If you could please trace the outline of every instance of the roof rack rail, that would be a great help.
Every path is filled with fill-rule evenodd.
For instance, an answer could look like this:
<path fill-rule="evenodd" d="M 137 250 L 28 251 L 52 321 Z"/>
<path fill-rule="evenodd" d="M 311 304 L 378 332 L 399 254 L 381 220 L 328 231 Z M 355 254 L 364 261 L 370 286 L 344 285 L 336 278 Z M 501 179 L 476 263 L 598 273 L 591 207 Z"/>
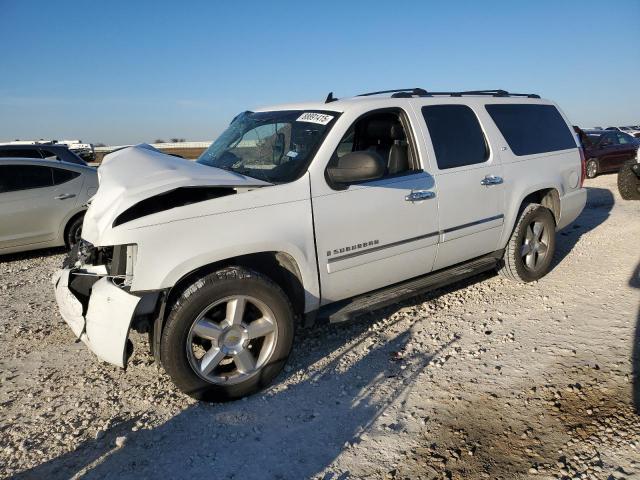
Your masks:
<path fill-rule="evenodd" d="M 427 96 L 446 96 L 459 97 L 467 95 L 474 95 L 482 96 L 482 95 L 498 97 L 519 97 L 536 98 L 540 98 L 539 94 L 525 93 L 515 93 L 509 92 L 505 90 L 499 89 L 494 90 L 474 90 L 470 91 L 450 92 L 428 92 Z"/>
<path fill-rule="evenodd" d="M 370 96 L 389 93 L 406 93 L 410 95 L 421 96 L 427 94 L 427 91 L 421 88 L 406 88 L 404 89 L 395 89 L 380 91 L 370 92 L 357 95 L 359 97 L 366 96 Z"/>
<path fill-rule="evenodd" d="M 461 97 L 467 95 L 475 96 L 476 95 L 482 95 L 498 97 L 516 97 L 539 98 L 541 97 L 536 94 L 522 93 L 512 93 L 502 89 L 488 90 L 478 90 L 451 92 L 434 92 L 419 88 L 406 88 L 404 89 L 395 89 L 371 92 L 360 94 L 357 97 L 378 95 L 382 94 L 391 93 L 391 98 L 410 98 L 415 96 L 420 97 L 442 96 Z"/>

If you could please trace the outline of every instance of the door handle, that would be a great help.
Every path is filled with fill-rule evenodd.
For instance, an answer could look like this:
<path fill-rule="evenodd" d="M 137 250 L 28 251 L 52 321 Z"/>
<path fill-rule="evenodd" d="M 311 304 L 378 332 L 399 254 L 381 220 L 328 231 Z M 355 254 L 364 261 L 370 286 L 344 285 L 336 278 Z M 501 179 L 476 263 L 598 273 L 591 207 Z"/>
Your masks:
<path fill-rule="evenodd" d="M 405 201 L 413 202 L 422 200 L 431 199 L 435 197 L 435 192 L 426 190 L 416 190 L 405 196 Z"/>
<path fill-rule="evenodd" d="M 501 184 L 503 183 L 503 178 L 498 176 L 492 175 L 488 175 L 483 179 L 479 182 L 483 185 L 487 186 Z"/>
<path fill-rule="evenodd" d="M 61 200 L 63 200 L 75 197 L 77 195 L 73 194 L 65 193 L 63 194 L 61 194 L 54 197 L 54 199 Z"/>

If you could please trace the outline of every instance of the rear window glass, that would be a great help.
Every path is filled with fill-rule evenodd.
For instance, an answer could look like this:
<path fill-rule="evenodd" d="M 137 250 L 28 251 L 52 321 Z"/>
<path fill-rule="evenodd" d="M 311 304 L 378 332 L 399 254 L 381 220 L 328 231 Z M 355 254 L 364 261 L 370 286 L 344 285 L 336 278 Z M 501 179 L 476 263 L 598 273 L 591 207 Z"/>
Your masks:
<path fill-rule="evenodd" d="M 446 169 L 482 163 L 488 159 L 489 153 L 485 137 L 475 113 L 467 105 L 435 105 L 422 107 L 422 113 L 429 131 L 439 170 Z"/>
<path fill-rule="evenodd" d="M 603 134 L 604 133 L 592 133 L 590 132 L 586 134 L 586 135 L 589 141 L 594 145 L 598 143 Z"/>
<path fill-rule="evenodd" d="M 57 154 L 49 150 L 47 150 L 41 149 L 41 151 L 43 158 L 48 159 L 61 160 L 63 159 L 59 158 Z"/>
<path fill-rule="evenodd" d="M 576 148 L 576 144 L 571 131 L 554 105 L 526 104 L 486 104 L 486 109 L 501 132 L 514 154 L 519 156 L 543 153 Z"/>

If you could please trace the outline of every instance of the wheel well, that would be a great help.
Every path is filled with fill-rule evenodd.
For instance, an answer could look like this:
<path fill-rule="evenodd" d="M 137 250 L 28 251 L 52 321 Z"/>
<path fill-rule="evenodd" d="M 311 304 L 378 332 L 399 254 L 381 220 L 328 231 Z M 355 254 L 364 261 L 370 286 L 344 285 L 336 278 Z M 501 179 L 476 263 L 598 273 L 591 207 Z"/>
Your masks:
<path fill-rule="evenodd" d="M 305 293 L 301 274 L 297 263 L 289 254 L 282 252 L 261 252 L 234 257 L 202 266 L 182 277 L 171 289 L 166 302 L 171 303 L 184 289 L 198 278 L 228 266 L 235 265 L 254 270 L 268 277 L 281 287 L 290 300 L 297 316 L 303 316 L 305 305 Z"/>
<path fill-rule="evenodd" d="M 64 233 L 63 233 L 65 245 L 69 246 L 67 240 L 67 235 L 71 226 L 75 221 L 77 219 L 84 216 L 86 212 L 87 211 L 83 210 L 73 215 L 67 222 L 64 229 Z"/>
<path fill-rule="evenodd" d="M 520 207 L 520 213 L 529 203 L 537 203 L 549 209 L 553 213 L 556 224 L 558 224 L 560 217 L 560 200 L 558 191 L 554 188 L 550 188 L 546 189 L 542 189 L 531 193 L 524 198 Z"/>

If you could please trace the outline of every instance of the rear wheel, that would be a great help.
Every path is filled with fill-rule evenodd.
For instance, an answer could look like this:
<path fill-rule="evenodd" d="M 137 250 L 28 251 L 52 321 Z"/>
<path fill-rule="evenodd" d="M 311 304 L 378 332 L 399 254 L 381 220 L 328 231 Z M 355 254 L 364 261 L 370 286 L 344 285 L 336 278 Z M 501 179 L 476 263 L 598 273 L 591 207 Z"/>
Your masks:
<path fill-rule="evenodd" d="M 251 394 L 269 384 L 282 369 L 290 353 L 293 339 L 294 317 L 289 300 L 279 286 L 263 275 L 240 267 L 230 267 L 211 274 L 196 281 L 184 291 L 171 308 L 160 342 L 160 353 L 161 363 L 174 382 L 181 390 L 194 398 L 211 401 L 222 401 L 239 398 Z"/>
<path fill-rule="evenodd" d="M 521 282 L 530 282 L 538 280 L 548 273 L 555 250 L 555 220 L 550 210 L 538 204 L 528 204 L 520 215 L 510 239 L 505 249 L 503 260 L 499 273 L 509 279 Z"/>
<path fill-rule="evenodd" d="M 620 195 L 624 200 L 640 200 L 640 178 L 632 171 L 632 167 L 636 168 L 640 168 L 633 165 L 639 165 L 636 159 L 627 162 L 622 166 L 618 174 L 617 182 Z"/>
<path fill-rule="evenodd" d="M 594 178 L 598 175 L 599 171 L 599 167 L 598 162 L 596 159 L 589 159 L 586 164 L 586 176 L 591 179 Z"/>
<path fill-rule="evenodd" d="M 82 228 L 83 222 L 84 217 L 81 215 L 70 222 L 66 229 L 65 241 L 67 248 L 71 249 L 80 241 L 81 237 Z"/>

